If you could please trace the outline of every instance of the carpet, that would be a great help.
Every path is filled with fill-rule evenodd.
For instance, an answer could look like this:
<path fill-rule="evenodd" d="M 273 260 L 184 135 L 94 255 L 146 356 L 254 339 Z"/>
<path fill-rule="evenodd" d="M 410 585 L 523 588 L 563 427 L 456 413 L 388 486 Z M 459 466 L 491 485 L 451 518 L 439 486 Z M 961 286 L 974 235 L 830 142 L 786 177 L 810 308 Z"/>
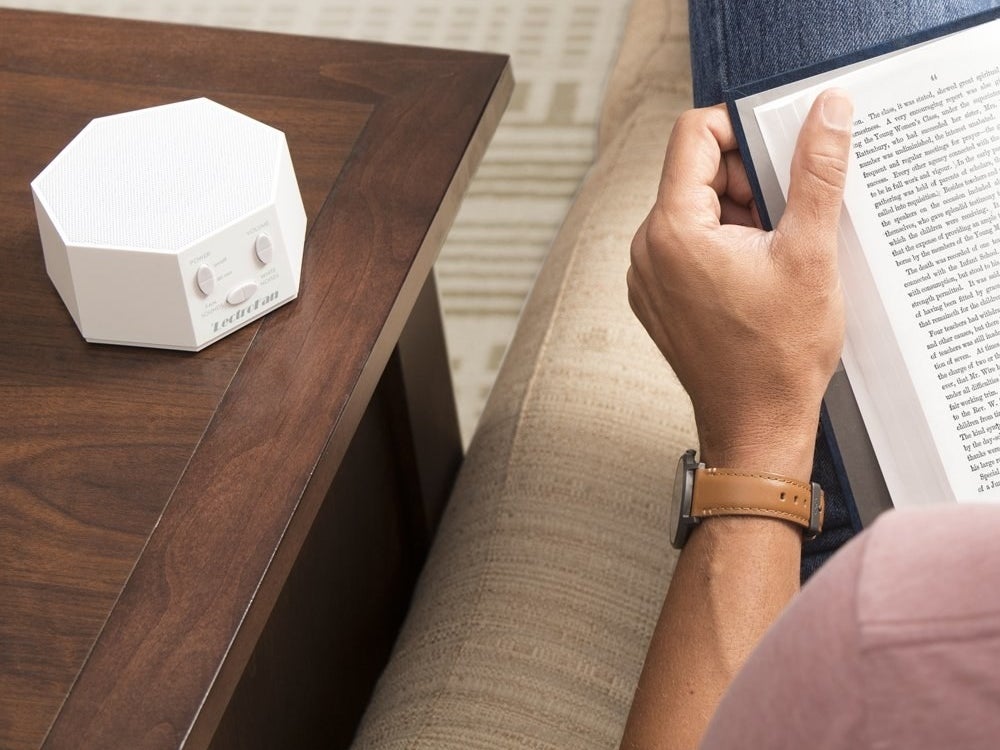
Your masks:
<path fill-rule="evenodd" d="M 231 0 L 221 3 L 126 0 L 0 0 L 3 6 L 176 22 L 510 53 L 516 82 L 512 102 L 474 179 L 436 266 L 461 428 L 466 444 L 471 436 L 516 325 L 518 315 L 551 242 L 594 155 L 597 119 L 605 82 L 617 50 L 629 0 L 260 0 Z"/>

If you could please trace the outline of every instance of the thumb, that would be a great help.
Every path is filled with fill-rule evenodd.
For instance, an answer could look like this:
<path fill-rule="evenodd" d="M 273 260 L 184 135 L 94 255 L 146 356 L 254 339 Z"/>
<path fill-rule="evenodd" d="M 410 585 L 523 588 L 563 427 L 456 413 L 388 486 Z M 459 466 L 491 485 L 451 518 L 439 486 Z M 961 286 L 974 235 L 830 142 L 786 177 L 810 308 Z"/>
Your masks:
<path fill-rule="evenodd" d="M 811 241 L 816 250 L 827 249 L 830 243 L 835 243 L 850 150 L 853 106 L 846 92 L 839 89 L 828 89 L 817 97 L 801 129 L 792 161 L 788 197 L 785 211 L 779 225 L 779 233 Z"/>

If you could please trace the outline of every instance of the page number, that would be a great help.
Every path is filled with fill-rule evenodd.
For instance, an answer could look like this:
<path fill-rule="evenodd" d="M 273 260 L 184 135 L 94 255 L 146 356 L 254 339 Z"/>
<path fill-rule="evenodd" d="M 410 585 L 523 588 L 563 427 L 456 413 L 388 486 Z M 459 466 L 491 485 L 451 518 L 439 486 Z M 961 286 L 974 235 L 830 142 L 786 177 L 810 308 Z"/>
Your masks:
<path fill-rule="evenodd" d="M 935 72 L 935 74 L 931 74 L 930 79 L 932 81 L 936 81 L 938 80 L 938 76 Z"/>

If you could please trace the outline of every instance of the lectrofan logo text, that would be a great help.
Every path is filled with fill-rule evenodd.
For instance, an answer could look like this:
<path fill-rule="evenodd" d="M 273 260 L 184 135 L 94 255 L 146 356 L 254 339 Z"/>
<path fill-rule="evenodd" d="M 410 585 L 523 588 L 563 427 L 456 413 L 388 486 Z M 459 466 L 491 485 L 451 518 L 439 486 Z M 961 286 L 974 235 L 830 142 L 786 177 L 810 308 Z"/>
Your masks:
<path fill-rule="evenodd" d="M 253 315 L 278 299 L 279 293 L 277 290 L 272 292 L 268 295 L 257 299 L 227 316 L 213 322 L 213 334 L 221 331 L 227 328 L 237 325 L 244 319 Z"/>

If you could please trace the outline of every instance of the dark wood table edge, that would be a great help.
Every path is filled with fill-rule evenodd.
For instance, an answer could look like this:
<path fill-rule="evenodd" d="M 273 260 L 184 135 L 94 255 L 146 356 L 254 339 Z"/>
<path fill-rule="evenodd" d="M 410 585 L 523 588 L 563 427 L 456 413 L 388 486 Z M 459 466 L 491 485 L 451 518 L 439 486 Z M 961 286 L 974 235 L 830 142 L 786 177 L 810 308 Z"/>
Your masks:
<path fill-rule="evenodd" d="M 271 559 L 247 608 L 236 637 L 227 647 L 224 659 L 214 672 L 191 724 L 184 734 L 181 744 L 187 747 L 207 745 L 245 664 L 254 640 L 258 636 L 291 565 L 309 522 L 328 485 L 347 446 L 338 436 L 348 434 L 350 425 L 356 425 L 397 343 L 392 335 L 385 334 L 380 339 L 356 384 L 352 397 L 337 421 L 341 429 L 330 438 L 322 459 L 315 467 L 277 551 Z M 428 280 L 438 251 L 456 214 L 463 194 L 511 95 L 513 81 L 508 60 L 501 71 L 461 163 L 455 173 L 390 317 L 385 331 L 399 330 Z M 146 553 L 161 531 L 159 523 L 151 534 L 109 616 L 46 735 L 45 747 L 53 747 L 52 734 L 66 718 L 66 707 L 79 697 L 81 677 L 91 668 L 94 652 L 107 638 L 107 625 L 112 618 L 124 616 L 121 610 L 122 600 L 137 570 L 145 564 Z M 104 704 L 103 696 L 88 696 L 83 705 Z M 441 510 L 427 509 L 428 520 Z M 148 689 L 146 685 L 134 685 L 131 689 L 140 691 Z"/>
<path fill-rule="evenodd" d="M 387 322 L 385 330 L 404 330 L 399 340 L 383 333 L 356 388 L 355 395 L 340 419 L 349 429 L 338 431 L 339 436 L 350 434 L 360 421 L 380 379 L 394 353 L 398 355 L 408 409 L 420 409 L 420 401 L 413 395 L 442 386 L 440 382 L 431 386 L 418 382 L 422 360 L 408 340 L 406 321 L 421 297 L 425 298 L 423 313 L 436 313 L 437 290 L 433 275 L 433 265 L 456 216 L 464 195 L 513 92 L 513 77 L 508 64 L 499 80 L 424 241 L 424 245 Z M 242 648 L 232 648 L 233 658 L 226 659 L 209 688 L 203 704 L 182 746 L 186 748 L 207 747 L 278 595 L 281 585 L 287 577 L 310 522 L 335 474 L 338 461 L 348 449 L 349 441 L 342 438 L 330 442 L 324 456 L 326 464 L 315 471 L 324 479 L 310 485 L 299 508 L 311 505 L 309 518 L 297 511 L 286 536 L 290 542 L 282 544 L 249 608 L 237 637 L 243 641 Z M 418 480 L 437 491 L 419 493 L 425 505 L 423 512 L 424 534 L 431 535 L 441 513 L 457 467 L 453 460 L 456 448 L 461 455 L 461 444 L 425 452 L 432 435 L 420 433 L 425 420 L 415 418 L 411 423 Z M 454 437 L 460 440 L 456 422 Z M 420 364 L 411 365 L 413 359 L 421 359 Z"/>

